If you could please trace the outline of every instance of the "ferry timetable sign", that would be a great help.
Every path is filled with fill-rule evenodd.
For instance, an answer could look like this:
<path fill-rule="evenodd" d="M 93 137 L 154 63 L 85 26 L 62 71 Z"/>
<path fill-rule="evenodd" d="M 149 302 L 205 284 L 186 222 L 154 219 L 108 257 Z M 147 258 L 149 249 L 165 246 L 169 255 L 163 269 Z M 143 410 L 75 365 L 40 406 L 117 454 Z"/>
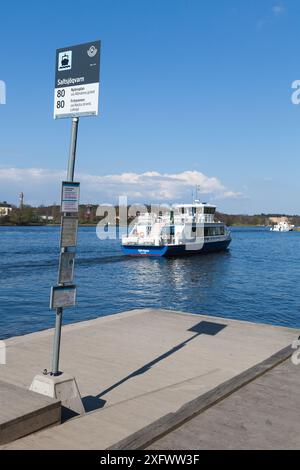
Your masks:
<path fill-rule="evenodd" d="M 54 106 L 54 118 L 79 117 L 81 116 L 98 115 L 99 86 L 100 58 L 101 41 L 72 46 L 56 50 L 56 64 L 55 83 Z"/>
<path fill-rule="evenodd" d="M 80 185 L 80 183 L 78 182 L 62 182 L 61 201 L 61 212 L 64 213 L 77 213 L 79 208 Z"/>

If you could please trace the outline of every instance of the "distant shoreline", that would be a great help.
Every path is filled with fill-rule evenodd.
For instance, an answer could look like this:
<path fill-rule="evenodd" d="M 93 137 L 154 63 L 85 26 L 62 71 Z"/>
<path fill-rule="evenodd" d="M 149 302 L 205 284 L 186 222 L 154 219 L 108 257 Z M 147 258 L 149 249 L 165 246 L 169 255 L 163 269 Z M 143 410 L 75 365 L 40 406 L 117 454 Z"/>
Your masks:
<path fill-rule="evenodd" d="M 60 224 L 28 224 L 20 225 L 22 224 L 16 225 L 18 224 L 0 224 L 0 228 L 3 227 L 60 227 Z M 264 225 L 244 224 L 231 224 L 233 225 L 228 225 L 228 227 L 256 227 L 258 228 L 269 227 Z M 86 224 L 79 224 L 79 227 L 97 227 L 98 223 L 92 224 L 94 223 L 88 223 Z M 117 227 L 124 228 L 127 226 L 121 225 L 123 226 L 115 225 L 111 225 L 108 227 Z"/>

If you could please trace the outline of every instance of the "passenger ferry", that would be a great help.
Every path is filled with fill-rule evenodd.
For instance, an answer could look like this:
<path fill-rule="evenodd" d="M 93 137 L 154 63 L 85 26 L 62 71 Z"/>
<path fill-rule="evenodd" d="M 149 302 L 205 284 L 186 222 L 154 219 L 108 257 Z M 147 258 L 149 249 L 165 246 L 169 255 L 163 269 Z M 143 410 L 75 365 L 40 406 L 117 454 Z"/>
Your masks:
<path fill-rule="evenodd" d="M 275 225 L 269 229 L 271 230 L 269 231 L 280 232 L 289 232 L 294 230 L 295 226 L 290 224 L 286 221 L 281 221 Z"/>
<path fill-rule="evenodd" d="M 122 250 L 126 255 L 137 256 L 168 256 L 191 255 L 200 253 L 215 252 L 227 249 L 231 241 L 231 235 L 225 224 L 214 220 L 216 206 L 196 201 L 192 204 L 185 204 L 177 205 L 167 212 L 147 213 L 139 215 L 136 222 L 128 235 L 122 237 Z"/>

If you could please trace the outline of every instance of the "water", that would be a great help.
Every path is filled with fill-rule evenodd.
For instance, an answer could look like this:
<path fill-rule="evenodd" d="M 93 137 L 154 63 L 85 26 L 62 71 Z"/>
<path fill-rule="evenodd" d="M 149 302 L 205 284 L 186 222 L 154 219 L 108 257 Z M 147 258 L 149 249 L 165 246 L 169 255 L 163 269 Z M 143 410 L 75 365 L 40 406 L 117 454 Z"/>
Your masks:
<path fill-rule="evenodd" d="M 169 259 L 165 258 L 127 258 L 122 255 L 118 240 L 98 241 L 94 227 L 79 228 L 79 243 L 76 261 L 76 283 L 78 287 L 78 300 L 76 308 L 64 309 L 64 324 L 93 318 L 135 308 L 160 307 L 256 322 L 260 322 L 295 327 L 300 327 L 300 292 L 299 287 L 300 271 L 300 233 L 274 233 L 258 228 L 236 228 L 232 230 L 233 241 L 228 252 L 191 257 Z M 0 339 L 48 328 L 54 325 L 54 312 L 49 309 L 49 298 L 50 286 L 55 284 L 57 276 L 59 227 L 0 227 Z"/>

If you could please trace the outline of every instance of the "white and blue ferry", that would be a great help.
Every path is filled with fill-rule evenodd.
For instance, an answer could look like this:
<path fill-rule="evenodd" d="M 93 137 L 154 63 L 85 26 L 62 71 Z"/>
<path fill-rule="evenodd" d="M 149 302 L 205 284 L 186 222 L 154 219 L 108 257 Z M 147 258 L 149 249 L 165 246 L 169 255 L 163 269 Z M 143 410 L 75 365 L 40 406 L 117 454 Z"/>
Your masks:
<path fill-rule="evenodd" d="M 170 256 L 189 255 L 226 250 L 231 242 L 231 236 L 229 231 L 224 223 L 214 221 L 216 206 L 196 201 L 192 204 L 184 204 L 173 206 L 171 210 L 154 213 L 147 213 L 139 215 L 133 227 L 128 235 L 122 237 L 122 250 L 126 255 L 135 256 Z"/>

